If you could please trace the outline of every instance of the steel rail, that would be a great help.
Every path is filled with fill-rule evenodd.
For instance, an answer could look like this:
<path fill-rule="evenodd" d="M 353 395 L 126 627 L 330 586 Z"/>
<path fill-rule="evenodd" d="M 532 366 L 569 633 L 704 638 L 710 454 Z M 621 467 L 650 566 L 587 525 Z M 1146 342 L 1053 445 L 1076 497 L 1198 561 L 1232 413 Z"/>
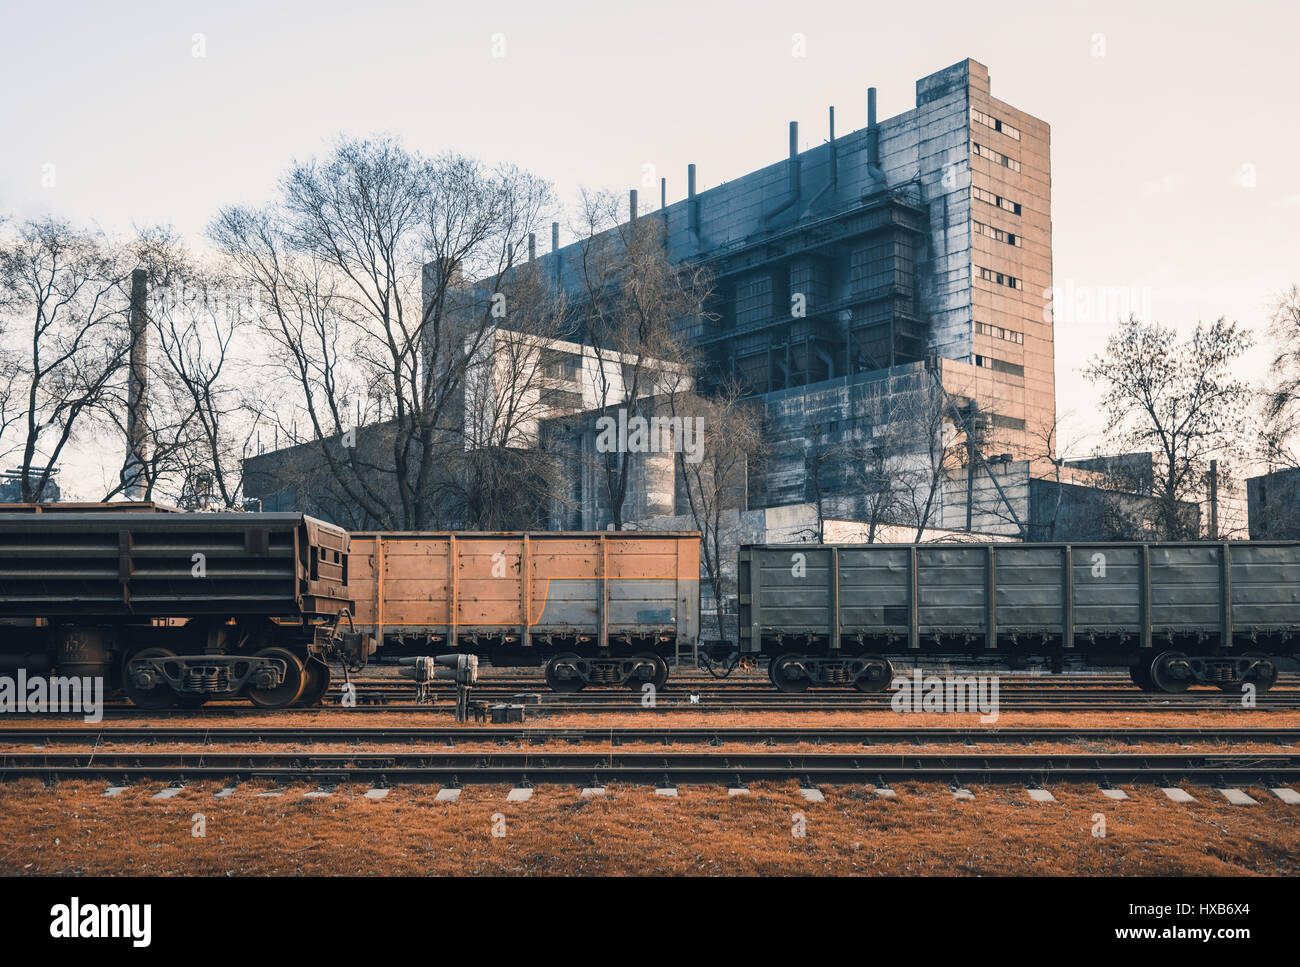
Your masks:
<path fill-rule="evenodd" d="M 698 703 L 662 697 L 652 706 L 643 706 L 635 697 L 574 701 L 571 694 L 527 706 L 530 714 L 614 714 L 643 712 L 663 714 L 696 712 L 707 713 L 769 712 L 774 713 L 891 711 L 890 695 L 856 696 L 843 694 L 809 702 L 806 698 L 776 695 L 769 701 L 752 701 L 750 696 L 702 695 Z M 1211 694 L 1186 696 L 1126 695 L 1103 699 L 999 697 L 999 714 L 1018 712 L 1115 712 L 1138 713 L 1200 712 L 1246 712 L 1239 697 Z M 449 702 L 421 704 L 407 703 L 361 703 L 352 707 L 328 704 L 277 710 L 262 709 L 237 701 L 210 704 L 196 709 L 143 710 L 126 704 L 104 704 L 104 718 L 111 720 L 181 717 L 230 718 L 302 714 L 354 714 L 415 713 L 448 714 L 454 706 Z M 1253 711 L 1300 711 L 1300 696 L 1273 696 L 1257 695 Z M 65 720 L 83 718 L 83 712 L 53 713 L 11 712 L 3 718 L 28 722 L 49 717 Z M 965 714 L 978 714 L 974 708 Z"/>
<path fill-rule="evenodd" d="M 0 744 L 81 745 L 180 743 L 198 745 L 265 744 L 357 744 L 390 745 L 430 743 L 607 744 L 614 746 L 637 743 L 682 744 L 896 744 L 900 743 L 994 745 L 1077 742 L 1126 744 L 1143 743 L 1300 744 L 1300 728 L 1036 728 L 847 728 L 825 727 L 552 728 L 540 727 L 351 728 L 306 726 L 298 728 L 117 727 L 105 728 L 0 729 Z"/>
<path fill-rule="evenodd" d="M 1171 783 L 1188 778 L 1219 783 L 1267 781 L 1274 786 L 1300 778 L 1300 755 L 1218 754 L 1014 754 L 1010 755 L 714 753 L 553 753 L 445 753 L 402 755 L 316 755 L 264 753 L 32 754 L 0 756 L 0 779 L 39 778 L 48 782 L 68 779 L 161 780 L 176 782 L 222 777 L 330 784 L 349 782 L 472 784 L 603 783 L 608 781 L 669 784 L 798 780 L 807 784 L 934 780 L 963 783 L 1074 781 Z"/>

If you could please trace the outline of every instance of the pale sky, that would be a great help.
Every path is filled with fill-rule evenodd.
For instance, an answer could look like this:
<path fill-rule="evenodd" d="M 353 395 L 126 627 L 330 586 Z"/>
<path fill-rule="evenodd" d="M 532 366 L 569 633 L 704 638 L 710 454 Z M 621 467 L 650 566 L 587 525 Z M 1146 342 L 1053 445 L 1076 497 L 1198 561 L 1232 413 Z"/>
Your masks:
<path fill-rule="evenodd" d="M 1057 286 L 1135 294 L 1137 307 L 1181 329 L 1223 315 L 1262 328 L 1272 294 L 1300 279 L 1300 84 L 1295 67 L 1300 27 L 1300 2 L 1026 2 L 871 4 L 811 0 L 621 4 L 600 0 L 495 3 L 317 2 L 292 5 L 230 0 L 204 2 L 22 3 L 4 0 L 0 48 L 5 89 L 0 108 L 0 212 L 23 218 L 48 212 L 125 233 L 133 222 L 170 222 L 197 243 L 206 221 L 224 204 L 265 201 L 289 160 L 315 154 L 335 134 L 395 133 L 426 154 L 452 149 L 492 162 L 511 161 L 553 181 L 567 202 L 581 185 L 622 191 L 640 186 L 645 164 L 667 177 L 670 202 L 684 196 L 686 164 L 696 162 L 703 189 L 783 158 L 789 120 L 798 120 L 805 148 L 825 139 L 826 106 L 834 104 L 841 132 L 865 126 L 866 88 L 877 86 L 882 118 L 912 108 L 915 80 L 969 56 L 989 66 L 993 94 L 1052 125 L 1054 269 Z M 1102 346 L 1116 314 L 1063 319 L 1058 311 L 1056 334 L 1058 410 L 1072 413 L 1074 437 L 1096 428 L 1095 393 L 1077 371 Z M 806 57 L 792 56 L 794 34 L 803 34 Z M 1249 375 L 1259 375 L 1263 353 L 1254 354 Z M 54 187 L 41 183 L 53 164 Z"/>

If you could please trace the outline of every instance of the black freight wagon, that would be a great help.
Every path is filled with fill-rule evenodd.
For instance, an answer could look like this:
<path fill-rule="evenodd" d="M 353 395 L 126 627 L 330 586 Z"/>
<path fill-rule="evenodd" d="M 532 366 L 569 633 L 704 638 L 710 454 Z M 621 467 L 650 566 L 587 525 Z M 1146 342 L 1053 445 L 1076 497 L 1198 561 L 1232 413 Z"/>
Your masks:
<path fill-rule="evenodd" d="M 1030 659 L 1129 667 L 1135 683 L 1147 690 L 1178 692 L 1197 682 L 1238 690 L 1248 680 L 1262 691 L 1277 680 L 1277 657 L 1296 655 L 1300 632 L 1300 543 L 1219 542 L 1209 543 L 830 545 L 746 545 L 738 553 L 740 656 L 769 656 L 769 676 L 782 691 L 800 691 L 811 685 L 850 685 L 865 691 L 886 689 L 893 674 L 888 658 L 944 657 L 989 660 L 1015 667 Z"/>
<path fill-rule="evenodd" d="M 317 700 L 329 684 L 328 661 L 339 658 L 358 665 L 369 652 L 368 640 L 347 633 L 352 604 L 347 590 L 348 532 L 300 514 L 152 513 L 137 510 L 0 514 L 0 671 L 102 677 L 140 706 L 199 705 L 209 698 L 245 695 L 256 704 L 274 708 Z"/>

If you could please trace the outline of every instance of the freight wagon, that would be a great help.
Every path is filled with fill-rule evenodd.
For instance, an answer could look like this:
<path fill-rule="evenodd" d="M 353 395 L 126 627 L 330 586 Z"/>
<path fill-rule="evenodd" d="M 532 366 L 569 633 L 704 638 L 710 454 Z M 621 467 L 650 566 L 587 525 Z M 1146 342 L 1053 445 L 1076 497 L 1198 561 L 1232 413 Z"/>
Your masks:
<path fill-rule="evenodd" d="M 433 647 L 469 650 L 495 665 L 544 665 L 546 681 L 556 691 L 575 691 L 589 684 L 634 686 L 648 681 L 662 687 L 668 676 L 667 656 L 694 655 L 699 635 L 699 537 L 698 533 L 618 532 L 461 533 L 355 532 L 350 536 L 349 591 L 354 600 L 356 629 L 383 644 L 384 654 L 427 653 Z"/>
<path fill-rule="evenodd" d="M 1277 681 L 1277 658 L 1296 656 L 1300 632 L 1300 543 L 1224 543 L 1124 544 L 747 545 L 739 550 L 739 649 L 741 657 L 766 656 L 773 685 L 793 693 L 814 685 L 850 685 L 864 691 L 884 690 L 894 676 L 890 658 L 948 657 L 1021 667 L 1030 659 L 1045 659 L 1058 669 L 1067 661 L 1130 668 L 1134 683 L 1149 691 L 1180 692 L 1196 682 L 1236 690 L 1249 681 L 1262 691 Z"/>
<path fill-rule="evenodd" d="M 129 510 L 33 512 L 26 508 L 0 516 L 0 671 L 104 677 L 110 689 L 122 688 L 135 704 L 149 708 L 202 705 L 208 698 L 245 696 L 259 706 L 274 708 L 317 701 L 329 685 L 329 660 L 363 665 L 374 645 L 349 629 L 348 532 L 300 514 L 168 513 L 137 505 Z"/>

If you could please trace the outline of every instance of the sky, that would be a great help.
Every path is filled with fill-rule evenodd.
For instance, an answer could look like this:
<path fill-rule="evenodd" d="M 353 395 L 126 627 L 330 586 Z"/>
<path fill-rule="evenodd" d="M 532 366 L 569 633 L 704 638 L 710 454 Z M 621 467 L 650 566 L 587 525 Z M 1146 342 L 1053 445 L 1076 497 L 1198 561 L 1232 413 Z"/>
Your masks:
<path fill-rule="evenodd" d="M 290 160 L 318 154 L 335 135 L 398 134 L 408 146 L 432 154 L 451 149 L 494 163 L 508 160 L 553 181 L 562 200 L 573 201 L 580 186 L 624 191 L 666 175 L 670 202 L 685 196 L 687 163 L 697 163 L 701 190 L 778 160 L 786 153 L 787 121 L 798 120 L 804 149 L 824 140 L 827 105 L 834 105 L 841 132 L 865 126 L 866 88 L 877 86 L 882 118 L 913 108 L 915 80 L 969 56 L 989 66 L 993 95 L 1045 120 L 1052 128 L 1054 274 L 1057 287 L 1075 295 L 1072 311 L 1056 312 L 1057 410 L 1065 416 L 1064 436 L 1095 446 L 1097 391 L 1079 373 L 1128 306 L 1182 330 L 1222 316 L 1262 329 L 1277 292 L 1300 280 L 1300 83 L 1294 67 L 1300 24 L 1299 2 L 1020 2 L 892 4 L 769 1 L 620 4 L 599 0 L 491 3 L 187 2 L 28 3 L 0 0 L 0 57 L 6 85 L 0 104 L 0 213 L 21 219 L 51 213 L 125 234 L 135 224 L 170 223 L 195 242 L 220 206 L 265 201 Z M 1263 346 L 1249 356 L 1243 374 L 1258 378 L 1267 360 Z M 1089 311 L 1083 293 L 1112 297 L 1102 311 Z"/>

